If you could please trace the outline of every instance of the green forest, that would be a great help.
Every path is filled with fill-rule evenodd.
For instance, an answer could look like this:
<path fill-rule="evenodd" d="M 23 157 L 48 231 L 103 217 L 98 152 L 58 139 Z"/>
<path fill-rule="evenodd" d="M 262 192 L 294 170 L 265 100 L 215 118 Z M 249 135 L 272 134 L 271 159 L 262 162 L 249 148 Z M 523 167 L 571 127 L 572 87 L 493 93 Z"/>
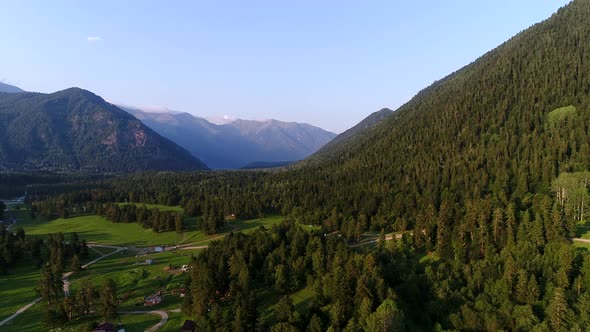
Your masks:
<path fill-rule="evenodd" d="M 97 214 L 113 222 L 135 222 L 155 232 L 182 231 L 185 216 L 196 218 L 203 232 L 216 235 L 230 217 L 240 220 L 280 214 L 286 218 L 282 224 L 245 233 L 231 232 L 191 258 L 182 313 L 195 321 L 198 331 L 586 331 L 590 323 L 590 246 L 573 246 L 573 242 L 588 225 L 590 210 L 590 0 L 575 0 L 550 18 L 527 29 L 465 67 L 432 84 L 399 109 L 366 129 L 333 143 L 307 160 L 273 171 L 250 170 L 185 172 L 153 172 L 44 181 L 19 174 L 0 176 L 1 183 L 27 185 L 27 202 L 38 215 L 48 219 Z M 1 229 L 0 234 L 0 272 L 10 267 L 14 257 L 24 254 L 45 262 L 55 255 L 39 252 L 40 243 Z M 103 287 L 104 310 L 116 305 L 116 284 Z M 146 208 L 143 204 L 181 206 L 184 212 L 164 212 Z M 68 301 L 47 291 L 48 302 L 68 311 Z M 295 294 L 305 294 L 305 301 L 294 301 Z M 375 242 L 362 241 L 368 235 L 376 236 Z"/>

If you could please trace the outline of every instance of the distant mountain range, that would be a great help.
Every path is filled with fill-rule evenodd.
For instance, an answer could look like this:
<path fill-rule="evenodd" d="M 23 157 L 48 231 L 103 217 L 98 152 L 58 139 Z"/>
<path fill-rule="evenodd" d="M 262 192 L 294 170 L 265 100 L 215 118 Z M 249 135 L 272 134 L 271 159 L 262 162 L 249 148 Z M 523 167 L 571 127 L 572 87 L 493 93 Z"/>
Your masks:
<path fill-rule="evenodd" d="M 14 93 L 0 93 L 0 170 L 9 171 L 47 170 L 54 171 L 77 171 L 97 173 L 115 173 L 154 170 L 167 170 L 182 171 L 206 169 L 205 165 L 187 151 L 160 135 L 126 112 L 88 91 L 77 88 L 73 88 L 50 94 L 29 93 L 12 86 L 0 84 L 2 91 Z"/>
<path fill-rule="evenodd" d="M 107 172 L 128 172 L 150 170 L 190 170 L 207 168 L 205 164 L 214 169 L 264 168 L 283 166 L 308 157 L 334 138 L 336 134 L 308 124 L 272 120 L 260 121 L 236 119 L 228 120 L 223 124 L 216 124 L 188 113 L 168 111 L 157 112 L 140 110 L 132 107 L 112 105 L 89 91 L 74 88 L 50 94 L 30 93 L 11 85 L 0 83 L 0 158 L 0 170 L 37 170 Z"/>
<path fill-rule="evenodd" d="M 308 124 L 289 122 L 283 122 L 275 120 L 259 121 L 237 119 L 228 123 L 219 125 L 187 113 L 169 112 L 160 113 L 148 112 L 125 106 L 120 107 L 133 115 L 161 135 L 168 138 L 197 156 L 210 167 L 216 169 L 235 169 L 245 167 L 254 162 L 260 162 L 264 165 L 278 163 L 282 165 L 287 161 L 295 161 L 303 159 L 312 154 L 334 138 L 336 134 Z"/>

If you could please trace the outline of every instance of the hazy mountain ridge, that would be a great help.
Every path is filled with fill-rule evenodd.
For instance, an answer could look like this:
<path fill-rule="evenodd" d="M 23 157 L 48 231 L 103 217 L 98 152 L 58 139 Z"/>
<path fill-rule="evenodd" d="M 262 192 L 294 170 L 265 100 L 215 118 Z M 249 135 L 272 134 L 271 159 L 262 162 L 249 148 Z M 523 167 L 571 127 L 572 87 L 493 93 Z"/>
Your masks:
<path fill-rule="evenodd" d="M 0 92 L 9 93 L 18 93 L 25 92 L 25 91 L 15 86 L 0 82 Z"/>
<path fill-rule="evenodd" d="M 187 113 L 156 113 L 125 107 L 126 111 L 135 116 L 157 132 L 182 146 L 201 159 L 210 167 L 223 169 L 240 168 L 254 162 L 283 162 L 287 160 L 300 160 L 312 154 L 336 136 L 332 133 L 311 125 L 292 122 L 283 122 L 275 120 L 260 121 L 236 119 L 226 124 L 218 125 Z"/>

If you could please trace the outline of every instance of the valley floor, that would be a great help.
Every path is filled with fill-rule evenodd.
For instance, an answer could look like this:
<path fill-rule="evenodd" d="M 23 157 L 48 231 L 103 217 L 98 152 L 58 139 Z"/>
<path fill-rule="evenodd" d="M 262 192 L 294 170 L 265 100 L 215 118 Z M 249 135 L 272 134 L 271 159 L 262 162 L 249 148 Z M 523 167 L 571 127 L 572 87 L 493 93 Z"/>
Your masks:
<path fill-rule="evenodd" d="M 180 270 L 181 266 L 189 263 L 192 255 L 207 247 L 211 241 L 219 240 L 231 231 L 250 232 L 261 226 L 269 228 L 283 220 L 279 215 L 261 219 L 232 221 L 217 235 L 207 235 L 196 228 L 196 219 L 186 219 L 187 230 L 180 234 L 173 232 L 157 233 L 133 223 L 111 223 L 102 217 L 93 215 L 64 219 L 47 220 L 32 217 L 27 208 L 12 211 L 18 221 L 16 227 L 23 227 L 28 236 L 44 237 L 51 233 L 62 232 L 67 237 L 68 233 L 76 232 L 91 244 L 90 256 L 86 262 L 97 260 L 82 272 L 68 277 L 70 291 L 74 293 L 84 281 L 91 280 L 95 286 L 100 286 L 106 279 L 113 279 L 117 285 L 120 300 L 120 316 L 113 322 L 123 324 L 127 331 L 143 331 L 152 327 L 159 331 L 177 331 L 186 318 L 180 311 L 183 298 L 178 294 L 188 276 Z M 0 321 L 4 320 L 39 297 L 34 289 L 40 276 L 39 270 L 31 265 L 23 264 L 11 269 L 8 274 L 0 277 Z M 33 303 L 30 307 L 0 327 L 0 331 L 47 331 L 42 323 L 43 303 Z M 272 319 L 274 309 L 280 297 L 269 290 L 258 295 L 259 310 L 263 319 Z M 309 303 L 313 292 L 309 287 L 303 287 L 290 295 L 297 310 L 303 312 Z M 581 224 L 573 244 L 579 250 L 590 250 L 590 228 Z M 61 331 L 77 331 L 83 326 L 93 321 L 101 321 L 97 315 L 69 322 Z M 379 234 L 366 232 L 356 247 L 378 245 Z M 165 295 L 163 303 L 150 307 L 144 307 L 143 299 L 158 292 Z M 150 252 L 154 245 L 167 245 L 169 250 L 159 253 Z M 387 234 L 386 240 L 400 239 L 402 234 Z M 302 229 L 319 230 L 316 226 L 301 225 Z M 436 257 L 425 256 L 419 259 L 436 259 Z M 338 236 L 337 232 L 328 236 Z M 128 250 L 119 250 L 124 246 Z"/>
<path fill-rule="evenodd" d="M 178 293 L 187 277 L 179 267 L 190 263 L 190 257 L 206 247 L 212 241 L 220 239 L 230 232 L 250 232 L 261 226 L 269 228 L 283 220 L 279 215 L 260 219 L 230 221 L 220 233 L 213 235 L 207 235 L 196 227 L 196 218 L 185 220 L 188 227 L 186 232 L 179 234 L 175 232 L 156 233 L 137 224 L 111 223 L 102 217 L 93 215 L 66 219 L 46 220 L 32 217 L 30 211 L 24 207 L 17 210 L 12 210 L 17 220 L 15 227 L 23 227 L 28 237 L 46 237 L 49 233 L 63 232 L 67 239 L 68 233 L 77 232 L 81 239 L 87 240 L 91 246 L 89 261 L 101 258 L 80 273 L 69 276 L 68 281 L 69 290 L 75 293 L 81 282 L 90 279 L 96 287 L 101 285 L 103 281 L 110 278 L 116 282 L 121 303 L 119 309 L 121 314 L 115 322 L 123 324 L 127 331 L 143 331 L 151 327 L 155 327 L 154 331 L 177 331 L 187 317 L 179 312 L 183 300 Z M 38 296 L 35 289 L 40 277 L 40 271 L 31 264 L 24 264 L 11 269 L 8 274 L 0 277 L 0 321 L 5 320 L 19 310 L 36 300 Z M 47 331 L 46 327 L 41 323 L 43 314 L 43 304 L 35 302 L 19 314 L 0 326 L 0 331 Z M 87 323 L 101 320 L 98 316 L 71 321 L 59 331 L 77 331 Z M 160 292 L 166 295 L 162 304 L 150 307 L 143 307 L 144 297 Z M 155 245 L 167 245 L 167 251 L 160 253 L 151 252 Z M 147 314 L 148 310 L 164 313 L 168 316 L 164 321 L 159 315 Z M 128 250 L 120 250 L 116 247 L 126 247 Z M 146 264 L 147 259 L 151 259 L 151 264 Z"/>

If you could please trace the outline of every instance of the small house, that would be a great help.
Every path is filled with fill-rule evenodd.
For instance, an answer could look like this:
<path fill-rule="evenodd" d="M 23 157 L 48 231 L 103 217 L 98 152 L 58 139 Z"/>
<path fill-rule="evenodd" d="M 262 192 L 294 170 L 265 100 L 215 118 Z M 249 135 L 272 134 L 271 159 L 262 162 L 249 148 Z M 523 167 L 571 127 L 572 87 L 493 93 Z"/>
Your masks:
<path fill-rule="evenodd" d="M 102 322 L 104 323 L 100 323 L 93 331 L 94 332 L 115 332 L 116 330 L 114 325 L 110 323 L 106 322 Z"/>
<path fill-rule="evenodd" d="M 157 305 L 163 302 L 163 296 L 158 294 L 154 295 L 145 297 L 144 302 L 144 306 L 152 306 Z"/>
<path fill-rule="evenodd" d="M 185 321 L 181 329 L 182 332 L 194 332 L 196 331 L 196 327 L 194 321 L 190 320 L 185 320 Z"/>
<path fill-rule="evenodd" d="M 154 263 L 153 259 L 146 259 L 145 264 L 148 265 L 152 265 Z"/>
<path fill-rule="evenodd" d="M 164 251 L 164 248 L 161 246 L 158 246 L 154 247 L 154 252 L 155 252 L 159 253 Z"/>

